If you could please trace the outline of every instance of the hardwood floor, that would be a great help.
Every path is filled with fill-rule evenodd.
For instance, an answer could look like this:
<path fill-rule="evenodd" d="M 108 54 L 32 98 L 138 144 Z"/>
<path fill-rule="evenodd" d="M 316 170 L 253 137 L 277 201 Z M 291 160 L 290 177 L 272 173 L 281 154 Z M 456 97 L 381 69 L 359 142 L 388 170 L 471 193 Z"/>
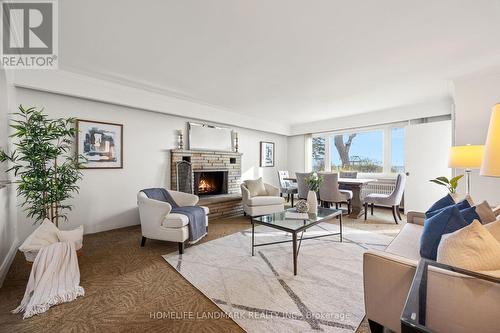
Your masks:
<path fill-rule="evenodd" d="M 31 268 L 25 263 L 21 253 L 17 253 L 3 286 L 0 290 L 0 332 L 165 332 L 169 331 L 182 332 L 238 332 L 243 331 L 234 321 L 224 316 L 221 310 L 163 260 L 161 255 L 178 250 L 176 243 L 148 240 L 145 247 L 140 247 L 141 237 L 139 225 L 84 236 L 84 253 L 79 259 L 81 274 L 81 284 L 85 289 L 86 295 L 73 302 L 53 307 L 44 314 L 25 320 L 19 315 L 10 313 L 19 303 L 23 295 Z M 376 209 L 375 215 L 367 221 L 344 218 L 344 225 L 352 227 L 391 235 L 395 235 L 401 226 L 393 223 L 390 210 Z M 209 235 L 202 240 L 204 242 L 250 228 L 249 217 L 238 217 L 224 220 L 209 221 Z M 368 332 L 367 325 L 363 324 L 357 332 Z"/>

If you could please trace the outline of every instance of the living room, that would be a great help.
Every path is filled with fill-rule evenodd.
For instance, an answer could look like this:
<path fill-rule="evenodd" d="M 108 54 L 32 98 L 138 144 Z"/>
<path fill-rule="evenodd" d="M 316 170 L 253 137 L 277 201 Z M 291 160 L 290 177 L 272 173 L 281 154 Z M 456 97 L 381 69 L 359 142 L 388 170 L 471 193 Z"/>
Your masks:
<path fill-rule="evenodd" d="M 0 73 L 0 152 L 0 331 L 232 331 L 471 332 L 495 332 L 499 326 L 500 300 L 499 186 L 500 56 L 500 4 L 493 0 L 460 3 L 442 0 L 429 3 L 388 1 L 362 4 L 338 1 L 292 2 L 276 0 L 267 2 L 221 1 L 78 2 L 36 1 L 33 8 L 20 1 L 2 2 L 2 59 Z M 68 288 L 53 287 L 64 280 Z"/>

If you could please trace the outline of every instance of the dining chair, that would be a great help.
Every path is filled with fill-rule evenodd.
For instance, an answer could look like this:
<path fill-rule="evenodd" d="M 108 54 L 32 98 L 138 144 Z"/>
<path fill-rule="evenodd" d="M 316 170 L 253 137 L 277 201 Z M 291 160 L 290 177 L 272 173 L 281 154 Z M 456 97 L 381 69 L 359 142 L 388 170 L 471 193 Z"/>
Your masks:
<path fill-rule="evenodd" d="M 294 195 L 298 193 L 298 189 L 296 183 L 295 185 L 292 181 L 285 179 L 290 177 L 289 176 L 289 172 L 288 171 L 280 170 L 282 171 L 278 171 L 279 182 L 280 186 L 280 196 L 283 196 L 283 194 L 287 195 L 287 202 L 291 201 L 291 205 L 293 208 L 294 204 Z"/>
<path fill-rule="evenodd" d="M 307 196 L 309 191 L 309 187 L 306 182 L 306 178 L 312 174 L 313 173 L 304 173 L 296 172 L 295 175 L 296 175 L 298 191 L 298 198 L 301 199 L 307 199 Z"/>
<path fill-rule="evenodd" d="M 371 207 L 371 216 L 373 213 L 374 205 L 388 206 L 392 206 L 392 213 L 396 224 L 398 224 L 398 218 L 402 221 L 399 208 L 403 195 L 405 187 L 406 179 L 406 175 L 403 173 L 398 173 L 396 180 L 395 187 L 391 194 L 372 193 L 365 196 L 364 200 L 365 216 L 365 220 L 367 220 L 367 215 L 368 203 Z"/>
<path fill-rule="evenodd" d="M 357 177 L 358 172 L 356 171 L 340 171 L 339 174 L 339 178 L 345 178 L 356 179 Z"/>
<path fill-rule="evenodd" d="M 330 206 L 334 203 L 337 210 L 339 208 L 339 204 L 343 202 L 347 203 L 348 207 L 348 214 L 352 213 L 351 212 L 351 202 L 353 195 L 352 191 L 348 190 L 340 190 L 338 181 L 339 177 L 339 173 L 319 173 L 323 180 L 320 186 L 319 193 L 319 198 L 321 202 L 325 205 Z"/>

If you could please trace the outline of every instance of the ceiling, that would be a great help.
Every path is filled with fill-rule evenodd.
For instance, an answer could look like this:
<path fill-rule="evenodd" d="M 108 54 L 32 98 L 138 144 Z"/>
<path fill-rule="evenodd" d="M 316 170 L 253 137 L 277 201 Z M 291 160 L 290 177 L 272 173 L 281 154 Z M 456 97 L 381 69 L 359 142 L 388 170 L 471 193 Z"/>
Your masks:
<path fill-rule="evenodd" d="M 89 74 L 135 86 L 216 106 L 229 111 L 289 125 L 344 116 L 427 101 L 433 99 L 450 96 L 450 79 L 500 63 L 500 0 L 461 1 L 457 0 L 412 1 L 390 0 L 367 1 L 359 0 L 340 1 L 328 0 L 156 0 L 140 1 L 123 0 L 107 1 L 59 1 L 59 54 L 60 68 Z"/>

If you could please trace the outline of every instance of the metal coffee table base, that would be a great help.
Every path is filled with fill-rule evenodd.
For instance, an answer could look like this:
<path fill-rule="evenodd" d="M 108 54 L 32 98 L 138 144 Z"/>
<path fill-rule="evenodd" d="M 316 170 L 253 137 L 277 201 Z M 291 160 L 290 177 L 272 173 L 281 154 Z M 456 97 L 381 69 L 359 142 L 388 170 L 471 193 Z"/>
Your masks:
<path fill-rule="evenodd" d="M 270 226 L 267 224 L 263 224 L 262 225 L 284 231 L 292 234 L 292 240 L 287 240 L 267 243 L 255 244 L 255 225 L 261 223 L 252 219 L 252 256 L 254 256 L 254 249 L 257 247 L 278 244 L 292 242 L 293 244 L 293 263 L 294 275 L 297 275 L 297 259 L 301 244 L 302 240 L 313 239 L 332 236 L 340 235 L 340 242 L 342 242 L 342 215 L 338 215 L 339 218 L 340 232 L 334 233 L 325 234 L 316 236 L 308 237 L 303 237 L 304 232 L 311 227 L 315 226 L 317 224 L 308 225 L 303 228 L 294 231 L 290 231 L 289 229 L 278 227 L 280 226 Z M 298 232 L 301 234 L 299 239 L 297 239 Z"/>

